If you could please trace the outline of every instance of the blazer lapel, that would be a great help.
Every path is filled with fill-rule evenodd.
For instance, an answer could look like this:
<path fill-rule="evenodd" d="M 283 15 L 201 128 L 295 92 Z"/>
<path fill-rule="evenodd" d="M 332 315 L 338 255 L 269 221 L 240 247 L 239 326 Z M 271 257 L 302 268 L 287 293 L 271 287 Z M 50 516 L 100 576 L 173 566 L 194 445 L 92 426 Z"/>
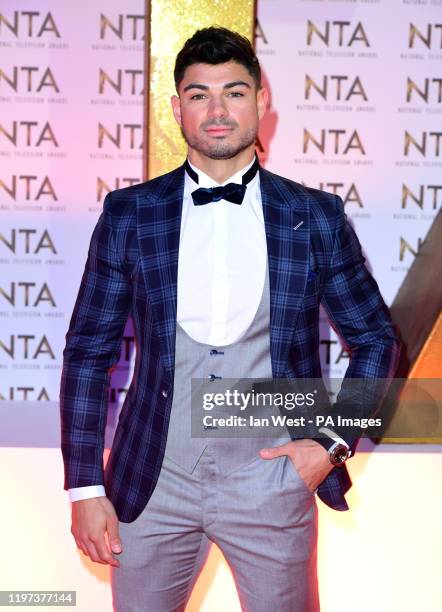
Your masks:
<path fill-rule="evenodd" d="M 292 339 L 306 286 L 309 266 L 309 245 L 310 241 L 308 195 L 288 189 L 284 179 L 260 168 L 260 184 L 267 243 L 270 289 L 270 342 L 273 377 L 283 377 L 287 366 L 287 355 Z"/>
<path fill-rule="evenodd" d="M 141 265 L 145 281 L 148 301 L 153 311 L 153 323 L 160 341 L 166 369 L 172 374 L 174 369 L 177 307 L 177 290 L 178 260 L 182 206 L 184 187 L 184 165 L 171 172 L 157 179 L 158 183 L 155 189 L 149 192 L 139 207 L 138 234 L 141 252 Z"/>

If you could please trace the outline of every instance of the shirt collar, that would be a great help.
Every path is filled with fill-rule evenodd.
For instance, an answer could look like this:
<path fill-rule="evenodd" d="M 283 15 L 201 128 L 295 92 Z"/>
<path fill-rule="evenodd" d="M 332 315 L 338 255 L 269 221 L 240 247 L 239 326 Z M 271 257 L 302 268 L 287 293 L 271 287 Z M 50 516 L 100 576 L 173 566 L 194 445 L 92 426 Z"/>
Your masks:
<path fill-rule="evenodd" d="M 188 162 L 192 169 L 197 173 L 199 181 L 198 184 L 189 176 L 187 172 L 185 173 L 186 181 L 190 181 L 193 190 L 194 189 L 201 187 L 209 188 L 227 184 L 228 183 L 236 183 L 241 184 L 243 175 L 250 169 L 253 164 L 255 157 L 251 161 L 251 162 L 220 184 L 199 169 L 187 159 Z M 251 182 L 255 180 L 259 173 L 257 172 L 255 177 Z"/>

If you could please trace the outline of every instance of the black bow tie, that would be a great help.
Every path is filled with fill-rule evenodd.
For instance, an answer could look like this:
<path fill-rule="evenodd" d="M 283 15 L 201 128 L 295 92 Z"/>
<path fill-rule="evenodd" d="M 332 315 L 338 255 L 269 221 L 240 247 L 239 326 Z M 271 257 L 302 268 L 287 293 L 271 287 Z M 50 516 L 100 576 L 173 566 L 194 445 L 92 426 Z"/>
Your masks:
<path fill-rule="evenodd" d="M 194 205 L 204 205 L 211 202 L 216 202 L 223 199 L 239 205 L 242 204 L 247 186 L 242 184 L 228 183 L 227 185 L 210 188 L 199 188 L 191 193 L 193 199 Z"/>
<path fill-rule="evenodd" d="M 193 199 L 194 205 L 204 205 L 211 202 L 216 202 L 223 199 L 236 204 L 242 204 L 248 183 L 254 178 L 259 167 L 258 160 L 256 156 L 254 162 L 248 171 L 242 176 L 242 184 L 233 183 L 229 183 L 223 186 L 219 186 L 210 188 L 199 188 L 191 193 Z M 199 182 L 198 175 L 191 167 L 186 159 L 185 168 L 190 177 L 197 183 Z"/>

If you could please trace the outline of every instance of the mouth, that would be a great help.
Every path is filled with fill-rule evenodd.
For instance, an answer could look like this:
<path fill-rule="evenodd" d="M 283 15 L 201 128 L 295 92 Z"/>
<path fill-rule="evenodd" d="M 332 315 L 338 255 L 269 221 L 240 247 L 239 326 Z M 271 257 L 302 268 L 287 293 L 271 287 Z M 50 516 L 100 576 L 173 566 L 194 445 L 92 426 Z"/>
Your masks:
<path fill-rule="evenodd" d="M 208 135 L 213 136 L 222 136 L 227 135 L 230 131 L 231 133 L 233 128 L 224 126 L 213 126 L 205 130 Z"/>

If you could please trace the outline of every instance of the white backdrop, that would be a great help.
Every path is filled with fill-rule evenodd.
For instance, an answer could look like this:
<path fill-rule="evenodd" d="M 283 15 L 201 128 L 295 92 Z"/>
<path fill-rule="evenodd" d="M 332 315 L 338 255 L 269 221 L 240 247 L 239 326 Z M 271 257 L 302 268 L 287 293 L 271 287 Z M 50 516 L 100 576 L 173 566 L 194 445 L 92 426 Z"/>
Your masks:
<path fill-rule="evenodd" d="M 95 0 L 85 13 L 77 4 L 49 1 L 3 0 L 0 21 L 0 266 L 0 332 L 1 399 L 57 400 L 64 337 L 86 257 L 89 240 L 107 190 L 142 181 L 143 67 L 143 2 L 135 0 L 125 3 L 124 14 L 118 2 Z M 363 2 L 262 0 L 258 4 L 257 49 L 272 102 L 260 132 L 260 157 L 269 169 L 306 184 L 341 194 L 386 302 L 391 303 L 442 201 L 442 96 L 440 2 L 403 2 L 396 0 Z M 324 325 L 321 342 L 321 359 L 332 376 L 341 377 L 348 362 L 334 334 Z M 129 355 L 133 355 L 133 342 L 128 328 L 111 400 L 123 396 L 128 380 Z"/>
<path fill-rule="evenodd" d="M 0 7 L 0 399 L 9 422 L 8 439 L 0 442 L 5 446 L 48 446 L 48 475 L 55 468 L 59 478 L 50 484 L 58 496 L 62 487 L 61 456 L 57 450 L 57 403 L 64 339 L 84 265 L 90 236 L 108 190 L 142 181 L 143 66 L 144 62 L 143 20 L 144 4 L 141 0 L 94 0 L 88 4 L 42 0 L 2 0 Z M 259 0 L 256 46 L 272 101 L 260 133 L 260 157 L 268 169 L 308 185 L 339 193 L 346 203 L 346 211 L 360 238 L 370 267 L 388 304 L 392 301 L 442 201 L 442 125 L 442 0 Z M 325 370 L 335 377 L 343 376 L 348 361 L 336 337 L 324 321 L 321 340 L 321 356 Z M 128 385 L 133 357 L 133 341 L 129 324 L 111 392 L 112 415 Z M 23 401 L 27 402 L 37 427 L 23 428 Z M 19 456 L 5 454 L 15 464 Z"/>

